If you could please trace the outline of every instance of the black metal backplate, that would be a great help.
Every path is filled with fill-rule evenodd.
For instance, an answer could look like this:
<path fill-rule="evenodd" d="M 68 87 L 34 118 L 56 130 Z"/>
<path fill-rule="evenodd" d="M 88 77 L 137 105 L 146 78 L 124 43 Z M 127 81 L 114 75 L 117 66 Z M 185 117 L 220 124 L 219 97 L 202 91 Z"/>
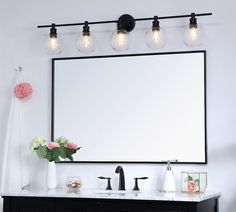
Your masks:
<path fill-rule="evenodd" d="M 119 27 L 127 31 L 128 32 L 132 31 L 135 27 L 135 20 L 132 16 L 128 14 L 125 14 L 121 16 L 120 17 L 118 20 L 118 26 L 121 26 Z"/>

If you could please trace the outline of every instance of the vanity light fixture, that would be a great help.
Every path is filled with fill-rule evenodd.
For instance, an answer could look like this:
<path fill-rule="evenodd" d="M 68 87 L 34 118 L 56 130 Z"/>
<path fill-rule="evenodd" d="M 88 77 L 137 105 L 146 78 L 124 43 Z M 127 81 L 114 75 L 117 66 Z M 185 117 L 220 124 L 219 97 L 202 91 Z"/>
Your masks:
<path fill-rule="evenodd" d="M 88 21 L 85 21 L 84 23 L 83 30 L 77 41 L 76 45 L 77 49 L 81 52 L 90 52 L 94 51 L 94 38 L 90 31 L 89 24 L 88 26 Z"/>
<path fill-rule="evenodd" d="M 46 41 L 46 50 L 48 54 L 59 54 L 61 53 L 63 49 L 62 48 L 62 40 L 61 38 L 57 33 L 56 25 L 53 23 L 51 26 L 49 36 Z"/>
<path fill-rule="evenodd" d="M 188 27 L 185 31 L 184 36 L 184 41 L 187 46 L 197 46 L 202 44 L 202 31 L 199 26 L 198 26 L 196 17 L 195 13 L 191 13 L 191 15 L 190 22 Z"/>
<path fill-rule="evenodd" d="M 76 46 L 80 52 L 90 52 L 94 50 L 94 39 L 89 29 L 89 25 L 117 23 L 117 30 L 112 34 L 111 39 L 111 44 L 113 49 L 119 51 L 128 50 L 130 43 L 130 33 L 135 27 L 136 22 L 141 21 L 148 21 L 152 20 L 153 22 L 152 28 L 146 32 L 146 42 L 149 47 L 153 49 L 165 47 L 164 46 L 166 42 L 167 38 L 165 31 L 161 28 L 159 20 L 164 19 L 172 19 L 185 18 L 190 17 L 190 23 L 187 29 L 184 34 L 184 43 L 189 46 L 194 46 L 202 44 L 202 34 L 200 28 L 197 23 L 197 16 L 211 16 L 213 13 L 201 13 L 197 14 L 192 12 L 190 15 L 186 15 L 164 16 L 160 17 L 156 16 L 149 18 L 140 18 L 134 19 L 131 15 L 127 14 L 122 15 L 118 20 L 101 21 L 91 22 L 75 23 L 61 24 L 41 25 L 37 28 L 50 28 L 50 37 L 47 43 L 47 52 L 50 54 L 60 54 L 62 51 L 62 42 L 57 34 L 56 27 L 60 27 L 75 26 L 82 25 L 83 27 L 82 35 L 78 39 Z"/>
<path fill-rule="evenodd" d="M 146 32 L 146 42 L 149 47 L 153 49 L 158 49 L 164 47 L 165 44 L 167 39 L 166 38 L 166 34 L 164 30 L 160 27 L 160 23 L 158 19 L 158 16 L 154 16 L 154 21 L 152 23 L 152 28 L 150 29 Z"/>

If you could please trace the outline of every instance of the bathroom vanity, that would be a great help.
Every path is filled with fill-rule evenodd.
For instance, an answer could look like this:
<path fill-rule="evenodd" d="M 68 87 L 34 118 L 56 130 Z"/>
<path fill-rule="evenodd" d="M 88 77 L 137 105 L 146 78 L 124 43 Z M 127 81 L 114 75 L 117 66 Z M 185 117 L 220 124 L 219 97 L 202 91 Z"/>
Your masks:
<path fill-rule="evenodd" d="M 64 190 L 54 190 L 52 191 L 23 191 L 19 193 L 7 193 L 2 195 L 4 200 L 4 207 L 3 212 L 78 212 L 219 212 L 218 205 L 218 200 L 221 194 L 217 193 L 193 194 L 191 195 L 178 192 L 174 193 L 165 193 L 153 191 L 154 192 L 140 192 L 126 191 L 122 192 L 116 191 L 80 191 L 77 193 L 68 193 Z"/>

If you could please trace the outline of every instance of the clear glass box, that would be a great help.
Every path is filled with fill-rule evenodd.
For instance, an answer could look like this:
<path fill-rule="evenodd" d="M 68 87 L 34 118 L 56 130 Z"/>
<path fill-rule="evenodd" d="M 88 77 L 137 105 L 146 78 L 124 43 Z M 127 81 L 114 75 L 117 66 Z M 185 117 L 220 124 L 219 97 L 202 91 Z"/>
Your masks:
<path fill-rule="evenodd" d="M 207 173 L 205 172 L 181 172 L 181 190 L 182 192 L 193 193 L 204 193 L 207 187 Z"/>
<path fill-rule="evenodd" d="M 66 184 L 67 190 L 69 193 L 78 192 L 81 186 L 81 178 L 77 176 L 71 176 L 67 178 L 67 180 Z"/>

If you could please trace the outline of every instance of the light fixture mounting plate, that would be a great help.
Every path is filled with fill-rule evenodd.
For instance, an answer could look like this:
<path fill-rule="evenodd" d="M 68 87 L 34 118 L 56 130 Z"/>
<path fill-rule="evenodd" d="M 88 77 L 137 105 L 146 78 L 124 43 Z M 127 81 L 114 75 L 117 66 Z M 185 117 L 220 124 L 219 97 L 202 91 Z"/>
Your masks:
<path fill-rule="evenodd" d="M 128 14 L 123 14 L 125 15 L 120 16 L 118 20 L 118 26 L 123 29 L 127 31 L 127 32 L 131 32 L 135 27 L 135 20 L 132 16 Z"/>

